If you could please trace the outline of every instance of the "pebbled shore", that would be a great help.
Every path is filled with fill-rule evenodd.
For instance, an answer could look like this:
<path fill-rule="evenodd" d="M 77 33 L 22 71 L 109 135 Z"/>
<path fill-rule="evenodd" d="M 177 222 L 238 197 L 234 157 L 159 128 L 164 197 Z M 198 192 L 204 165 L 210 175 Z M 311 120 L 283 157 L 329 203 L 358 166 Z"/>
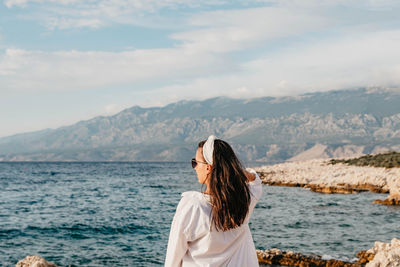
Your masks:
<path fill-rule="evenodd" d="M 400 205 L 400 168 L 383 168 L 364 166 L 351 166 L 344 164 L 338 164 L 332 165 L 326 160 L 308 160 L 310 161 L 291 162 L 255 168 L 264 184 L 275 186 L 280 186 L 303 187 L 319 193 L 333 193 L 350 194 L 368 191 L 379 193 L 390 193 L 389 197 L 383 201 L 375 201 L 379 204 L 396 205 Z"/>

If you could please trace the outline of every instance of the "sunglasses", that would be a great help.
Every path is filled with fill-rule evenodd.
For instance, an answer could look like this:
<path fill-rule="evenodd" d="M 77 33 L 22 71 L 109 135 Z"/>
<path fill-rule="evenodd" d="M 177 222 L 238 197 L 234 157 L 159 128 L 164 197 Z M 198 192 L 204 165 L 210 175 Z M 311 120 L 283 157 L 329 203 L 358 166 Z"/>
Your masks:
<path fill-rule="evenodd" d="M 195 168 L 196 167 L 198 163 L 209 164 L 206 162 L 196 161 L 194 157 L 192 160 L 191 158 L 191 162 L 192 168 Z"/>

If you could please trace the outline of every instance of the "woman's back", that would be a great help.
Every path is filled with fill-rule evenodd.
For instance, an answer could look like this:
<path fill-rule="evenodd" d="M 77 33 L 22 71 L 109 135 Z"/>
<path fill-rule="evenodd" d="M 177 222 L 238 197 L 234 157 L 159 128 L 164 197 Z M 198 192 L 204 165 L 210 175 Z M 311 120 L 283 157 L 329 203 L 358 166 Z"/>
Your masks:
<path fill-rule="evenodd" d="M 248 224 L 251 214 L 262 193 L 260 179 L 254 170 L 246 171 L 235 154 L 231 146 L 226 142 L 212 135 L 205 141 L 201 141 L 198 145 L 195 157 L 191 162 L 193 167 L 196 172 L 199 183 L 205 185 L 206 189 L 204 193 L 196 192 L 189 192 L 183 193 L 171 226 L 165 266 L 258 266 L 257 256 Z"/>
<path fill-rule="evenodd" d="M 254 208 L 262 193 L 261 181 L 255 171 L 249 169 L 256 177 L 254 181 L 248 183 L 251 197 L 248 213 L 243 223 L 238 227 L 225 231 L 217 231 L 211 219 L 211 210 L 210 196 L 203 193 L 192 191 L 183 193 L 171 226 L 170 236 L 165 264 L 165 266 L 258 266 L 258 262 L 252 237 L 248 224 L 249 220 Z"/>

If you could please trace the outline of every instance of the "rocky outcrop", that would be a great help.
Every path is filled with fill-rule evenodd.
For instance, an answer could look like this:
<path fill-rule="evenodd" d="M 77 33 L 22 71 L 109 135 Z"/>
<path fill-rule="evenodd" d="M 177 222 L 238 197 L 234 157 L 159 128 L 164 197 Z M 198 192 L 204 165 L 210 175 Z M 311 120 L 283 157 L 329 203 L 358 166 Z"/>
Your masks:
<path fill-rule="evenodd" d="M 390 190 L 390 195 L 384 200 L 376 200 L 373 202 L 377 204 L 390 205 L 400 205 L 400 175 L 398 176 L 393 178 L 389 180 Z"/>
<path fill-rule="evenodd" d="M 17 267 L 58 267 L 57 265 L 51 262 L 46 261 L 45 259 L 39 256 L 27 256 L 22 260 L 18 261 L 18 263 L 14 266 Z"/>
<path fill-rule="evenodd" d="M 364 250 L 360 250 L 356 255 L 356 256 L 358 259 L 357 263 L 362 265 L 363 266 L 374 259 L 375 255 L 376 254 L 369 250 L 368 251 Z"/>
<path fill-rule="evenodd" d="M 362 192 L 369 191 L 376 193 L 388 193 L 389 191 L 379 186 L 368 184 L 338 184 L 335 186 L 328 186 L 320 185 L 310 184 L 303 187 L 308 188 L 312 191 L 321 193 L 332 194 L 349 194 L 358 193 Z"/>
<path fill-rule="evenodd" d="M 384 200 L 375 200 L 374 199 L 373 204 L 377 204 L 388 205 L 396 206 L 400 205 L 400 200 L 395 198 L 391 198 L 390 196 Z"/>
<path fill-rule="evenodd" d="M 323 193 L 336 193 L 349 194 L 367 191 L 378 193 L 391 193 L 386 203 L 396 204 L 400 204 L 400 168 L 390 168 L 392 169 L 363 166 L 351 166 L 343 164 L 337 164 L 333 165 L 325 160 L 309 160 L 311 161 L 294 162 L 290 162 L 255 168 L 259 174 L 264 184 L 276 186 L 291 186 L 308 188 L 313 191 Z"/>
<path fill-rule="evenodd" d="M 400 240 L 395 238 L 393 239 L 392 239 L 390 243 L 376 242 L 375 243 L 374 247 L 367 252 L 374 253 L 375 257 L 365 266 L 368 267 L 396 267 L 400 266 Z"/>
<path fill-rule="evenodd" d="M 257 250 L 257 254 L 259 263 L 273 265 L 290 266 L 313 267 L 361 267 L 366 265 L 364 264 L 373 259 L 374 255 L 369 252 L 365 251 L 360 251 L 356 256 L 360 259 L 356 262 L 348 262 L 340 260 L 334 259 L 324 259 L 320 256 L 316 255 L 304 255 L 300 253 L 296 253 L 292 251 L 283 251 L 276 249 L 264 250 L 266 251 Z"/>

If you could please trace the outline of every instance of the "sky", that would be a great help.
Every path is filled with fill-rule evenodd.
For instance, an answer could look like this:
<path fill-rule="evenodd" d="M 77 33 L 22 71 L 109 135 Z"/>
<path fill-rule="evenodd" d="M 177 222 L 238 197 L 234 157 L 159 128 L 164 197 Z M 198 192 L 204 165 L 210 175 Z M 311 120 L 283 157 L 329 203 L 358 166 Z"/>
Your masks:
<path fill-rule="evenodd" d="M 135 104 L 144 107 L 159 106 L 185 99 L 199 100 L 219 96 L 243 98 L 296 95 L 311 92 L 366 87 L 383 87 L 400 88 L 400 0 L 231 0 L 85 0 L 0 0 L 0 137 L 48 128 L 55 128 L 102 115 L 112 115 Z"/>

